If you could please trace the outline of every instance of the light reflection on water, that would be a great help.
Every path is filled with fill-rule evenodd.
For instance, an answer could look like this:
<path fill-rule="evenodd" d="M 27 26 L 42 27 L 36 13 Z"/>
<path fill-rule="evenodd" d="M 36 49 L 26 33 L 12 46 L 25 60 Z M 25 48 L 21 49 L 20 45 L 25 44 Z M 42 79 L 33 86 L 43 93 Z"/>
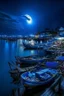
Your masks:
<path fill-rule="evenodd" d="M 24 51 L 24 48 L 21 46 L 20 45 L 22 41 L 14 42 L 10 42 L 2 40 L 0 40 L 0 81 L 1 79 L 0 84 L 0 89 L 1 93 L 0 91 L 0 96 L 4 96 L 5 93 L 5 96 L 9 96 L 7 95 L 11 92 L 12 88 L 17 87 L 9 82 L 13 81 L 12 80 L 12 79 L 9 74 L 9 70 L 8 61 L 12 61 L 15 60 L 15 56 L 27 56 L 37 54 L 41 54 L 39 52 L 41 51 L 27 50 Z M 43 50 L 41 53 L 42 55 Z"/>

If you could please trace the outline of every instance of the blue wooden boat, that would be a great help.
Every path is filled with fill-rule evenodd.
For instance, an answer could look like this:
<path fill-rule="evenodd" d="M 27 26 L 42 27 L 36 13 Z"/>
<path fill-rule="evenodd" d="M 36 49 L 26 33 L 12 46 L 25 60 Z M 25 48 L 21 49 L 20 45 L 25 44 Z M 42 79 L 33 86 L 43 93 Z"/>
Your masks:
<path fill-rule="evenodd" d="M 24 66 L 24 68 L 22 68 L 14 63 L 15 62 L 8 62 L 8 64 L 10 68 L 9 72 L 12 78 L 15 79 L 20 78 L 20 76 L 21 74 L 30 70 L 32 70 L 40 67 L 40 65 L 29 66 L 29 67 Z"/>
<path fill-rule="evenodd" d="M 26 72 L 21 75 L 21 79 L 23 80 L 24 85 L 26 85 L 30 87 L 34 87 L 48 84 L 49 83 L 52 81 L 54 81 L 55 77 L 58 75 L 58 71 L 54 69 L 50 69 L 46 68 L 47 69 L 39 69 L 39 71 L 33 72 L 28 71 L 30 72 Z"/>
<path fill-rule="evenodd" d="M 37 56 L 32 56 L 28 57 L 19 57 L 17 58 L 16 56 L 16 64 L 20 64 L 22 66 L 20 67 L 24 67 L 27 66 L 25 67 L 30 66 L 37 65 L 38 63 L 42 63 L 46 58 L 47 57 Z"/>
<path fill-rule="evenodd" d="M 59 63 L 55 61 L 47 61 L 45 64 L 46 67 L 49 68 L 57 69 L 59 67 Z"/>
<path fill-rule="evenodd" d="M 61 52 L 61 55 L 64 51 L 64 38 L 62 37 L 55 37 L 57 38 L 53 38 L 55 39 L 50 42 L 50 41 L 44 45 L 46 45 L 44 48 L 45 51 L 51 52 L 55 54 L 60 54 Z"/>
<path fill-rule="evenodd" d="M 64 56 L 58 56 L 57 55 L 56 60 L 60 61 L 64 61 Z"/>
<path fill-rule="evenodd" d="M 23 42 L 23 45 L 25 49 L 43 49 L 44 45 L 45 44 L 35 44 L 27 43 Z"/>

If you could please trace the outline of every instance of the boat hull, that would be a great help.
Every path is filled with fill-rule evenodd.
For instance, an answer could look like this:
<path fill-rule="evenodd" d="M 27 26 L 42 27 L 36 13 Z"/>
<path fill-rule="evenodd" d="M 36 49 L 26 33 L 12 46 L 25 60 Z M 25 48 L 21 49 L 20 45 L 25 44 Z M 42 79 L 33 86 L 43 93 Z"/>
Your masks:
<path fill-rule="evenodd" d="M 24 78 L 28 75 L 28 72 L 25 73 L 24 72 L 21 76 L 21 78 L 25 86 L 30 87 L 31 87 L 44 86 L 48 85 L 53 82 L 54 82 L 55 79 L 58 74 L 57 73 L 52 77 L 49 79 L 45 81 L 35 82 L 37 81 L 32 82 L 27 79 Z"/>
<path fill-rule="evenodd" d="M 46 58 L 35 56 L 37 57 L 35 57 L 27 58 L 29 57 L 25 58 L 20 58 L 16 59 L 16 64 L 20 64 L 22 68 L 23 67 L 26 67 L 36 65 L 39 63 L 41 64 L 45 59 Z"/>
<path fill-rule="evenodd" d="M 35 45 L 27 44 L 23 43 L 24 48 L 27 49 L 43 49 L 43 44 L 41 45 L 37 45 L 39 44 Z"/>

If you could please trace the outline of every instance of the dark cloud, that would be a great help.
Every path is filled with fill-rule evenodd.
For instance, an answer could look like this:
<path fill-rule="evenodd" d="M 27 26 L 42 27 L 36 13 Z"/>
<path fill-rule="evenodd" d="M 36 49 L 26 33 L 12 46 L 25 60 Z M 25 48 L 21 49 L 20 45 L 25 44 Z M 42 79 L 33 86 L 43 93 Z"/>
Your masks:
<path fill-rule="evenodd" d="M 6 13 L 2 12 L 0 12 L 0 33 L 3 34 L 1 33 L 8 34 L 14 34 L 12 33 L 16 32 L 14 33 L 19 32 L 24 29 L 23 23 L 21 22 L 23 22 L 23 18 L 20 17 L 22 16 L 16 16 L 10 15 Z"/>
<path fill-rule="evenodd" d="M 10 25 L 11 23 L 11 26 L 15 27 L 14 26 L 14 25 L 18 25 L 19 27 L 20 21 L 23 19 L 19 16 L 12 16 L 3 12 L 0 12 L 0 18 L 1 22 L 0 23 L 5 24 L 6 24 Z M 10 27 L 9 25 L 8 27 Z"/>

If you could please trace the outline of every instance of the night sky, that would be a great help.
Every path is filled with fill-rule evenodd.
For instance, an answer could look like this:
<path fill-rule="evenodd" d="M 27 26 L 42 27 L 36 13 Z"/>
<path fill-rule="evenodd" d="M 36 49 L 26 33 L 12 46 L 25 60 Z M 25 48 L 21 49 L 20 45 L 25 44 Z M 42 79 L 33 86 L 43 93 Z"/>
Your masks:
<path fill-rule="evenodd" d="M 18 34 L 25 35 L 33 33 L 36 33 L 37 31 L 41 31 L 45 29 L 46 28 L 50 28 L 50 29 L 58 27 L 62 27 L 60 26 L 64 27 L 64 0 L 0 0 L 0 33 L 3 34 Z M 30 24 L 25 23 L 27 22 L 21 18 L 22 15 L 26 15 L 24 14 L 29 14 L 32 18 L 33 19 L 33 23 L 29 25 Z"/>

